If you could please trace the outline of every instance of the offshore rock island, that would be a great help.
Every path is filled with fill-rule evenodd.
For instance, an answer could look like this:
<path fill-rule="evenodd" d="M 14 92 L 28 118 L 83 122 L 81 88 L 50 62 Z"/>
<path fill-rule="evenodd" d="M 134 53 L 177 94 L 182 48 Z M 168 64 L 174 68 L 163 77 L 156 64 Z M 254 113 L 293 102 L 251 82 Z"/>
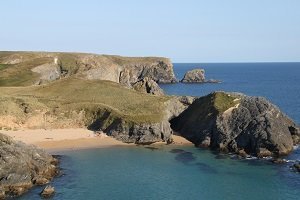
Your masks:
<path fill-rule="evenodd" d="M 233 153 L 260 156 L 277 156 L 289 154 L 293 150 L 293 146 L 300 143 L 300 133 L 298 125 L 275 106 L 265 99 L 260 97 L 250 97 L 240 93 L 215 92 L 203 97 L 175 96 L 165 95 L 157 83 L 177 83 L 172 64 L 169 59 L 160 57 L 138 57 L 132 58 L 117 56 L 77 53 L 18 52 L 0 52 L 0 130 L 37 129 L 52 129 L 85 128 L 103 133 L 125 143 L 148 144 L 159 142 L 172 143 L 175 132 L 200 147 L 205 147 Z M 0 148 L 2 158 L 7 148 L 28 149 L 26 145 L 16 146 L 12 140 L 3 136 L 3 141 Z M 3 196 L 12 194 L 10 190 L 5 190 L 9 173 L 18 173 L 1 171 L 0 189 L 4 192 Z M 45 160 L 44 165 L 46 170 L 53 165 L 52 157 L 46 153 L 41 155 Z M 31 155 L 30 159 L 23 161 L 29 163 L 35 162 L 37 158 Z M 7 165 L 6 161 L 0 162 L 1 168 Z M 28 179 L 28 183 L 33 183 L 35 176 Z M 203 77 L 198 78 L 205 82 L 203 70 Z M 52 179 L 47 174 L 47 180 Z M 28 184 L 28 188 L 34 184 Z"/>

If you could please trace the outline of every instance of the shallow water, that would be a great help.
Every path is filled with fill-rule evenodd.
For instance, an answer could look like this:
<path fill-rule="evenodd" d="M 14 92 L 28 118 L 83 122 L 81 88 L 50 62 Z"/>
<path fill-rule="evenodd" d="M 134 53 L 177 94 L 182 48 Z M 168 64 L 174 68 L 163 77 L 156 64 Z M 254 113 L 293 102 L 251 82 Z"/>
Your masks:
<path fill-rule="evenodd" d="M 242 199 L 246 200 L 275 199 L 300 199 L 300 174 L 292 172 L 289 167 L 293 164 L 274 165 L 267 161 L 255 160 L 238 160 L 226 155 L 220 155 L 208 150 L 199 149 L 194 147 L 172 146 L 161 146 L 157 148 L 140 147 L 119 147 L 85 150 L 62 152 L 61 164 L 63 175 L 53 180 L 53 185 L 56 189 L 56 194 L 53 199 L 84 199 L 88 200 L 105 199 L 168 199 L 176 200 L 209 199 L 213 200 L 222 199 L 227 200 Z M 172 84 L 162 85 L 163 89 L 169 94 L 201 96 L 215 90 L 235 91 L 257 96 L 265 96 L 278 106 L 298 123 L 300 122 L 300 63 L 257 63 L 255 64 L 174 64 L 175 72 L 178 78 L 182 78 L 186 70 L 199 66 L 205 68 L 207 78 L 219 79 L 224 81 L 220 84 Z M 40 199 L 38 194 L 42 188 L 36 187 L 20 199 Z M 287 158 L 295 160 L 300 159 L 300 148 Z"/>
<path fill-rule="evenodd" d="M 62 172 L 66 174 L 54 180 L 53 184 L 57 192 L 53 199 L 166 199 L 222 199 L 226 200 L 239 199 L 251 200 L 256 199 L 299 199 L 300 191 L 300 175 L 290 172 L 289 165 L 273 165 L 266 161 L 248 160 L 235 160 L 226 155 L 218 155 L 208 150 L 203 150 L 192 147 L 174 146 L 162 146 L 157 149 L 151 149 L 143 147 L 118 147 L 64 152 L 61 161 Z M 38 192 L 43 188 L 38 187 L 19 199 L 39 199 Z"/>

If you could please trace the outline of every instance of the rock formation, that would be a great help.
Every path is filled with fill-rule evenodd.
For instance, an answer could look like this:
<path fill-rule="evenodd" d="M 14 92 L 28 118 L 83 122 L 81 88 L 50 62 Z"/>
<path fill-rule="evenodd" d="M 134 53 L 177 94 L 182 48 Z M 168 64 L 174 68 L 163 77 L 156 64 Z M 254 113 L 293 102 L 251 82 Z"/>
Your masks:
<path fill-rule="evenodd" d="M 187 71 L 184 76 L 182 80 L 179 82 L 186 83 L 220 83 L 221 81 L 213 79 L 206 80 L 205 77 L 205 70 L 203 69 L 192 69 L 194 70 Z"/>
<path fill-rule="evenodd" d="M 181 82 L 186 83 L 192 83 L 196 82 L 203 83 L 205 80 L 205 73 L 204 69 L 194 69 L 192 70 L 191 70 L 185 73 L 184 77 L 181 81 Z"/>
<path fill-rule="evenodd" d="M 215 92 L 203 97 L 196 99 L 192 105 L 176 118 L 171 121 L 172 128 L 186 138 L 194 143 L 196 146 L 205 147 L 238 153 L 244 151 L 248 154 L 253 154 L 261 157 L 275 155 L 285 155 L 293 150 L 293 146 L 299 142 L 300 131 L 296 124 L 275 106 L 265 99 L 261 97 L 251 97 L 235 93 Z"/>
<path fill-rule="evenodd" d="M 55 188 L 50 185 L 47 185 L 41 192 L 41 194 L 40 192 L 41 197 L 46 198 L 52 197 L 53 196 L 55 192 Z"/>
<path fill-rule="evenodd" d="M 164 93 L 162 89 L 161 89 L 157 83 L 148 77 L 146 77 L 141 80 L 133 84 L 133 88 L 137 91 L 144 93 L 147 93 L 155 95 L 164 95 Z"/>
<path fill-rule="evenodd" d="M 174 97 L 165 102 L 164 109 L 160 111 L 165 114 L 160 122 L 150 122 L 138 123 L 126 120 L 125 118 L 117 117 L 111 112 L 107 111 L 98 115 L 94 122 L 90 127 L 91 129 L 105 132 L 106 134 L 126 143 L 147 144 L 158 142 L 165 142 L 169 143 L 172 142 L 172 137 L 173 131 L 170 126 L 169 120 L 176 117 L 186 109 L 193 101 L 195 97 L 182 96 L 184 97 Z"/>
<path fill-rule="evenodd" d="M 28 146 L 20 142 L 15 142 L 10 137 L 0 134 L 0 196 L 4 198 L 10 196 L 17 196 L 22 194 L 35 185 L 45 184 L 51 180 L 57 173 L 57 167 L 56 169 L 57 160 L 48 154 L 44 151 L 33 146 Z"/>

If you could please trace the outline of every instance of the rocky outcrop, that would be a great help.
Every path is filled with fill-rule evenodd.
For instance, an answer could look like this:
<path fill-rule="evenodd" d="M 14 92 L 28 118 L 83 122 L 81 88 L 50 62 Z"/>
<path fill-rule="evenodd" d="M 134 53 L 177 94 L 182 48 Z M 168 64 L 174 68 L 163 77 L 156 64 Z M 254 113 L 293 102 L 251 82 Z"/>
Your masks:
<path fill-rule="evenodd" d="M 55 188 L 50 185 L 47 185 L 41 192 L 41 194 L 40 192 L 41 197 L 45 198 L 49 198 L 53 196 L 55 192 Z"/>
<path fill-rule="evenodd" d="M 35 185 L 45 184 L 51 180 L 57 173 L 57 160 L 48 154 L 44 151 L 37 148 L 33 146 L 28 146 L 20 142 L 15 142 L 10 137 L 0 134 L 0 196 L 3 197 L 13 196 L 17 196 L 22 194 Z"/>
<path fill-rule="evenodd" d="M 40 74 L 40 78 L 37 83 L 39 85 L 44 83 L 47 82 L 56 80 L 60 78 L 62 74 L 60 67 L 57 64 L 54 63 L 50 64 L 46 64 L 40 65 L 30 70 L 36 73 Z"/>
<path fill-rule="evenodd" d="M 164 95 L 164 93 L 162 89 L 161 89 L 157 83 L 148 77 L 146 77 L 141 80 L 133 84 L 133 88 L 137 91 L 144 93 L 147 93 L 155 95 Z"/>
<path fill-rule="evenodd" d="M 187 71 L 184 76 L 182 80 L 179 82 L 186 83 L 220 83 L 221 81 L 213 79 L 206 80 L 205 77 L 205 70 L 203 69 L 192 69 L 194 70 Z"/>
<path fill-rule="evenodd" d="M 265 156 L 280 155 L 285 155 L 292 151 L 294 146 L 298 141 L 300 134 L 298 126 L 275 106 L 265 99 L 261 97 L 251 97 L 235 93 L 215 92 L 203 97 L 196 99 L 192 105 L 176 118 L 171 120 L 172 128 L 186 138 L 194 143 L 196 146 L 205 147 L 238 153 L 244 151 L 248 154 L 253 154 L 261 157 Z"/>
<path fill-rule="evenodd" d="M 77 73 L 82 75 L 89 79 L 108 80 L 119 83 L 126 86 L 131 87 L 135 83 L 147 77 L 153 80 L 158 83 L 170 83 L 177 82 L 173 70 L 173 66 L 170 60 L 166 58 L 156 57 L 142 57 L 144 58 L 132 57 L 111 56 L 103 55 L 82 55 L 77 58 L 78 69 Z"/>
<path fill-rule="evenodd" d="M 172 137 L 173 131 L 170 126 L 169 120 L 177 116 L 185 110 L 188 106 L 192 104 L 194 97 L 183 96 L 181 97 L 172 97 L 167 102 L 166 100 L 164 110 L 161 111 L 165 114 L 164 115 L 163 119 L 156 123 L 139 123 L 126 120 L 126 118 L 116 117 L 112 111 L 106 111 L 98 114 L 98 115 L 94 121 L 88 128 L 97 131 L 102 131 L 106 133 L 106 134 L 126 143 L 145 144 L 149 144 L 157 142 L 163 142 L 170 143 L 173 141 Z"/>

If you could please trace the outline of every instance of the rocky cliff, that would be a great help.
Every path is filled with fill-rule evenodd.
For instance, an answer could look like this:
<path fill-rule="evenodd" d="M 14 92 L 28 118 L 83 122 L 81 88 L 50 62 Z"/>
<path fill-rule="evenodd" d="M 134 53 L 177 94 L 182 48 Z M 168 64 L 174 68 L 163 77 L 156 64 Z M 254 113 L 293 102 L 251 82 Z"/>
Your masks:
<path fill-rule="evenodd" d="M 65 77 L 75 76 L 78 77 L 93 80 L 107 80 L 119 83 L 129 87 L 143 78 L 148 77 L 158 83 L 171 83 L 176 81 L 171 61 L 169 59 L 160 57 L 127 57 L 103 55 L 78 53 L 57 53 L 35 52 L 0 52 L 0 85 L 9 86 L 22 86 L 45 83 Z"/>
<path fill-rule="evenodd" d="M 197 146 L 205 147 L 238 153 L 244 150 L 246 153 L 261 156 L 285 155 L 293 150 L 293 145 L 299 143 L 300 132 L 298 126 L 275 106 L 265 99 L 260 97 L 251 97 L 240 94 L 220 92 L 216 92 L 206 96 L 196 99 L 192 105 L 176 118 L 171 121 L 172 128 L 186 138 L 191 141 Z"/>
<path fill-rule="evenodd" d="M 56 175 L 58 171 L 56 166 L 58 161 L 44 151 L 33 146 L 28 146 L 20 142 L 15 142 L 11 138 L 0 133 L 0 200 L 10 196 L 17 196 L 22 194 L 35 185 L 42 185 L 47 183 Z"/>

